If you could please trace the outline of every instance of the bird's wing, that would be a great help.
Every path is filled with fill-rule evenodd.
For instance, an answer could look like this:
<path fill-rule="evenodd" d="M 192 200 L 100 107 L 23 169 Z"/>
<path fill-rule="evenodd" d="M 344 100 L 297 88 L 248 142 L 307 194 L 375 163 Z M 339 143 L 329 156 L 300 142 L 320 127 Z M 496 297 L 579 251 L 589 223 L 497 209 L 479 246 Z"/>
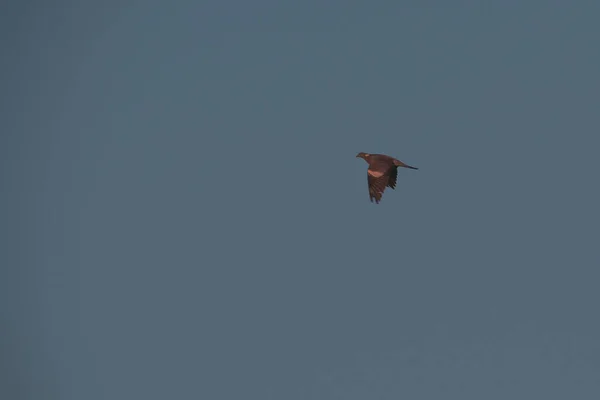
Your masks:
<path fill-rule="evenodd" d="M 392 167 L 389 172 L 389 180 L 387 184 L 387 186 L 393 188 L 391 189 L 395 189 L 396 185 L 397 177 L 398 170 L 397 172 L 397 167 Z"/>
<path fill-rule="evenodd" d="M 369 169 L 368 172 L 368 180 L 369 194 L 371 202 L 372 202 L 374 198 L 376 203 L 379 203 L 390 178 L 388 171 L 373 170 Z"/>

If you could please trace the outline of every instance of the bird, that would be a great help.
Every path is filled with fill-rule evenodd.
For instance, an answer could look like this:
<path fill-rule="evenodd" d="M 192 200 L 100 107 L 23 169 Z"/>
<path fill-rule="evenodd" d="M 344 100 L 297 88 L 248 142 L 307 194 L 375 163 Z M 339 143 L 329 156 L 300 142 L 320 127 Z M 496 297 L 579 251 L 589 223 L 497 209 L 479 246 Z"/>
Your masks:
<path fill-rule="evenodd" d="M 383 154 L 373 154 L 361 152 L 356 155 L 357 158 L 363 158 L 368 164 L 368 184 L 370 201 L 379 204 L 386 187 L 389 187 L 395 190 L 397 177 L 397 168 L 401 167 L 418 170 L 418 168 L 408 165 L 397 159 Z"/>

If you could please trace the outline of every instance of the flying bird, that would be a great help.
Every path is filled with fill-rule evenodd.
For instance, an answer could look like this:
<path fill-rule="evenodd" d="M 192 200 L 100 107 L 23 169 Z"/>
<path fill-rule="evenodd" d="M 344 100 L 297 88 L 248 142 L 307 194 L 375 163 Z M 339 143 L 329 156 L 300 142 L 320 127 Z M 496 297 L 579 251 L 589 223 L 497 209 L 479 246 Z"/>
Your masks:
<path fill-rule="evenodd" d="M 387 186 L 395 189 L 397 177 L 397 168 L 402 167 L 417 170 L 418 168 L 408 165 L 395 158 L 381 154 L 372 154 L 361 152 L 356 155 L 357 158 L 363 158 L 368 164 L 368 184 L 370 201 L 373 202 L 373 198 L 378 205 Z"/>

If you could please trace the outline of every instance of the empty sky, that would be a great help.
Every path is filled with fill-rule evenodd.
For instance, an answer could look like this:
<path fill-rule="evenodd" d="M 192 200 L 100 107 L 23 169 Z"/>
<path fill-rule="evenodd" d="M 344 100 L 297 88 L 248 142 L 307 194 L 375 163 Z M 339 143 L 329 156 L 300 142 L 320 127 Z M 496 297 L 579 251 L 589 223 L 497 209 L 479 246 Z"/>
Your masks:
<path fill-rule="evenodd" d="M 599 244 L 598 180 L 600 57 L 598 48 L 600 3 L 591 1 L 402 1 L 390 2 L 320 1 L 102 1 L 8 2 L 2 6 L 2 208 L 3 212 L 1 382 L 2 398 L 29 399 L 412 399 L 596 399 L 600 397 Z M 380 205 L 369 203 L 365 162 L 354 157 L 359 151 L 389 154 L 421 169 L 400 171 L 397 190 L 387 190 Z"/>

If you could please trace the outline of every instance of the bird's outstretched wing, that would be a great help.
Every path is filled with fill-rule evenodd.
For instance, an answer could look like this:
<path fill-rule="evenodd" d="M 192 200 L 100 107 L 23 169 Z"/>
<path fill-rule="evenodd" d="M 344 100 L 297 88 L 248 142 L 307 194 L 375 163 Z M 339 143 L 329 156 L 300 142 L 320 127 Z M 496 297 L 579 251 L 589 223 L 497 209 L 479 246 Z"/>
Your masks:
<path fill-rule="evenodd" d="M 393 189 L 395 189 L 397 180 L 397 177 L 398 171 L 396 167 L 392 167 L 389 172 L 389 179 L 387 185 L 389 187 Z"/>
<path fill-rule="evenodd" d="M 372 203 L 374 199 L 377 205 L 380 201 L 384 192 L 390 181 L 390 176 L 389 171 L 374 170 L 368 169 L 368 178 L 369 196 Z"/>

